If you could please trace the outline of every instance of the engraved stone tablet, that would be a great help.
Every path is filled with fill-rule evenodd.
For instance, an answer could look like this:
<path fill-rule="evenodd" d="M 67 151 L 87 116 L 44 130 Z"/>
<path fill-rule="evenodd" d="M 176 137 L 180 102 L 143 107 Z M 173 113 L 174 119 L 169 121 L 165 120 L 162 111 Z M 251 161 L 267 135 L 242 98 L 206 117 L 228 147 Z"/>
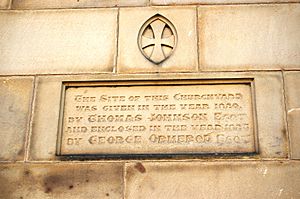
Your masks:
<path fill-rule="evenodd" d="M 58 155 L 76 155 L 153 154 L 198 154 L 221 153 L 253 153 L 257 152 L 256 124 L 252 80 L 240 80 L 191 80 L 169 81 L 128 81 L 106 82 L 64 82 L 63 91 L 58 148 Z"/>

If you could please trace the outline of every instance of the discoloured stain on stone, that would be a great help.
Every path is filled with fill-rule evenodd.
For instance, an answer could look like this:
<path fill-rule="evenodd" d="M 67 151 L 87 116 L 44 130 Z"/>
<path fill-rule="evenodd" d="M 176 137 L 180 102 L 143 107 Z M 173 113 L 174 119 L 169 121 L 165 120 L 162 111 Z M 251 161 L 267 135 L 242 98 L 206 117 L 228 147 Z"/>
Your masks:
<path fill-rule="evenodd" d="M 25 196 L 29 198 L 46 198 L 50 197 L 57 198 L 83 198 L 97 198 L 101 195 L 106 196 L 107 194 L 112 198 L 121 198 L 122 190 L 122 176 L 123 170 L 122 165 L 114 163 L 113 165 L 109 164 L 31 164 L 24 165 L 18 164 L 12 164 L 0 165 L 0 198 L 11 199 L 20 198 Z"/>
<path fill-rule="evenodd" d="M 43 185 L 45 189 L 44 193 L 49 193 L 54 192 L 58 193 L 60 189 L 64 190 L 69 189 L 70 185 L 73 189 L 73 184 L 72 180 L 69 176 L 59 175 L 49 175 L 43 179 Z"/>
<path fill-rule="evenodd" d="M 141 173 L 145 173 L 146 172 L 146 168 L 144 167 L 142 163 L 138 162 L 140 163 L 136 163 L 134 167 L 136 169 Z"/>

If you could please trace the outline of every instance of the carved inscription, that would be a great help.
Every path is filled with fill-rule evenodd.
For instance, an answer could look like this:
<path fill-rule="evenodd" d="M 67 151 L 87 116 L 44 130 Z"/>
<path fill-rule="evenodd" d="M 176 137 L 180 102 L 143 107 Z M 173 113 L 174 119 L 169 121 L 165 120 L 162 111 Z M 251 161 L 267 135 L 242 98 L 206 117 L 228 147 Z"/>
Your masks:
<path fill-rule="evenodd" d="M 71 154 L 75 155 L 92 154 L 158 154 L 207 153 L 248 153 L 256 151 L 253 107 L 251 87 L 251 83 L 242 83 L 208 84 L 180 84 L 168 85 L 164 84 L 146 85 L 128 85 L 82 86 L 66 87 L 65 94 L 61 129 L 60 154 L 65 155 Z"/>

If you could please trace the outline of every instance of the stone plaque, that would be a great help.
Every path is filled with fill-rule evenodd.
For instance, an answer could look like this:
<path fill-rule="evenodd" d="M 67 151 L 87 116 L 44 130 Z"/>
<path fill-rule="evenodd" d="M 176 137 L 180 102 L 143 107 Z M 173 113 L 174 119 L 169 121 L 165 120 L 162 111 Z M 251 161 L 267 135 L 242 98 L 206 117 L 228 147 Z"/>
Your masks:
<path fill-rule="evenodd" d="M 150 154 L 188 154 L 233 153 L 257 153 L 256 125 L 253 84 L 252 79 L 236 79 L 234 80 L 213 80 L 147 81 L 83 82 L 63 82 L 63 89 L 60 122 L 60 128 L 57 151 L 58 155 L 116 155 L 125 154 L 129 155 Z"/>

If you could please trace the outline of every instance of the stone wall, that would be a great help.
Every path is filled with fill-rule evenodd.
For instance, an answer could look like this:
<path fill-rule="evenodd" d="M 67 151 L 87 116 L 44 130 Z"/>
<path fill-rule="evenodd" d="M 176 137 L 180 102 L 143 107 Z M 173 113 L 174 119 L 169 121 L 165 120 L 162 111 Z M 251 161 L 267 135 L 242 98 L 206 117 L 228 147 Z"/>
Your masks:
<path fill-rule="evenodd" d="M 192 199 L 205 198 L 300 198 L 300 9 L 300 1 L 296 0 L 120 0 L 73 0 L 69 1 L 49 0 L 0 0 L 0 127 L 0 199 L 65 198 L 122 198 L 126 199 L 143 198 L 188 198 Z M 169 158 L 146 157 L 138 158 L 103 158 L 80 160 L 75 158 L 61 159 L 56 153 L 62 82 L 67 81 L 196 79 L 235 79 L 238 78 L 250 78 L 255 80 L 255 99 L 257 118 L 258 154 L 225 155 L 177 156 Z M 177 29 L 178 41 L 176 49 L 171 57 L 158 65 L 146 59 L 140 52 L 137 46 L 138 31 L 145 21 L 158 13 L 169 19 Z"/>

